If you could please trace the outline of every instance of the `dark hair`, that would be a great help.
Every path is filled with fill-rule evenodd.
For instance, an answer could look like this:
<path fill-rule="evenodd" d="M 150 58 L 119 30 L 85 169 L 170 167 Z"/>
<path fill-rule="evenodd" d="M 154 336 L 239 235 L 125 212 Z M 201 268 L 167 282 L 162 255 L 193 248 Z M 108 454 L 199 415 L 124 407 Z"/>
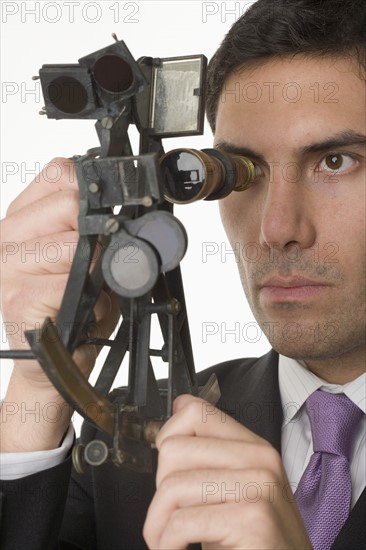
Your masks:
<path fill-rule="evenodd" d="M 213 131 L 215 131 L 215 121 L 219 97 L 226 79 L 233 71 L 261 63 L 271 58 L 300 54 L 304 54 L 315 57 L 332 56 L 351 56 L 356 58 L 363 73 L 366 69 L 365 54 L 366 0 L 258 0 L 234 23 L 210 62 L 208 68 L 206 110 L 208 120 Z"/>

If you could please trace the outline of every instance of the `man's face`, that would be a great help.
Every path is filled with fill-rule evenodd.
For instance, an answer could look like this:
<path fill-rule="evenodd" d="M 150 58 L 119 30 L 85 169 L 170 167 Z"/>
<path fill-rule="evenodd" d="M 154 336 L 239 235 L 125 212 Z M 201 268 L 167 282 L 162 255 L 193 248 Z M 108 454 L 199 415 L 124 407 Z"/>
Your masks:
<path fill-rule="evenodd" d="M 256 164 L 258 174 L 252 186 L 244 192 L 233 192 L 220 202 L 221 216 L 232 247 L 240 252 L 238 260 L 241 279 L 248 300 L 255 316 L 274 348 L 285 355 L 306 360 L 336 357 L 363 348 L 365 340 L 365 86 L 349 59 L 315 59 L 297 57 L 267 62 L 259 67 L 231 75 L 227 80 L 219 102 L 216 125 L 215 147 L 249 157 Z"/>

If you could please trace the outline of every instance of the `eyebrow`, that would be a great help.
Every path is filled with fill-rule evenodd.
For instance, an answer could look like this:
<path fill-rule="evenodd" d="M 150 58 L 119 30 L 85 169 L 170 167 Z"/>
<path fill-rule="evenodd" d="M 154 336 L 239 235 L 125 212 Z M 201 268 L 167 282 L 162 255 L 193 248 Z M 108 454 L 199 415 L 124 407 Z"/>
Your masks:
<path fill-rule="evenodd" d="M 254 150 L 247 147 L 239 147 L 224 141 L 221 141 L 214 145 L 214 148 L 230 154 L 248 157 L 252 160 L 259 163 L 266 163 L 264 156 L 258 152 L 254 151 Z"/>
<path fill-rule="evenodd" d="M 305 156 L 320 152 L 324 152 L 346 146 L 356 146 L 360 147 L 366 145 L 366 136 L 355 132 L 351 130 L 347 130 L 334 135 L 319 142 L 313 143 L 300 148 L 296 153 L 300 156 Z M 242 156 L 247 156 L 252 160 L 259 163 L 266 163 L 264 156 L 260 153 L 248 147 L 241 147 L 224 141 L 220 141 L 215 146 L 216 149 L 229 153 Z"/>
<path fill-rule="evenodd" d="M 346 146 L 366 146 L 366 136 L 362 134 L 359 134 L 351 130 L 339 133 L 330 138 L 318 143 L 311 144 L 300 149 L 300 155 L 306 155 L 321 152 Z"/>

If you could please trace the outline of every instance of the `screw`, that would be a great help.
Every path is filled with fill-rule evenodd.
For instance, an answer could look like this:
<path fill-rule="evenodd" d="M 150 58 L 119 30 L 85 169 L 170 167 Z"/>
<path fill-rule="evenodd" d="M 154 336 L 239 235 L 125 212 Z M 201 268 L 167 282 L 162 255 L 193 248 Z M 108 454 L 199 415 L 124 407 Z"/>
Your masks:
<path fill-rule="evenodd" d="M 101 120 L 101 124 L 104 129 L 111 129 L 114 123 L 114 119 L 110 116 L 106 116 Z"/>
<path fill-rule="evenodd" d="M 147 195 L 142 198 L 142 204 L 144 207 L 148 207 L 152 206 L 153 202 L 151 196 Z"/>
<path fill-rule="evenodd" d="M 176 298 L 172 298 L 170 302 L 167 304 L 167 308 L 168 312 L 174 314 L 172 315 L 176 315 L 179 313 L 181 309 L 181 305 L 180 303 Z"/>
<path fill-rule="evenodd" d="M 117 220 L 113 218 L 109 218 L 111 219 L 108 219 L 105 225 L 105 230 L 106 228 L 107 233 L 116 233 L 119 229 L 119 224 Z"/>
<path fill-rule="evenodd" d="M 92 182 L 88 187 L 89 191 L 92 193 L 97 193 L 99 190 L 99 186 L 96 182 Z"/>

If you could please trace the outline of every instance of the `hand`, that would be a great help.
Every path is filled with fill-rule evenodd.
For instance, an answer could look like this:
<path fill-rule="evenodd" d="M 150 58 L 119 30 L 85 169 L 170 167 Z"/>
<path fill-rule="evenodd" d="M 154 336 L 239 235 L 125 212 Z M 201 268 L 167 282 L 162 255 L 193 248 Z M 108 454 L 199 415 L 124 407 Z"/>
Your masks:
<path fill-rule="evenodd" d="M 156 440 L 159 456 L 156 484 L 157 490 L 149 509 L 144 528 L 144 538 L 151 549 L 183 550 L 191 543 L 201 542 L 204 549 L 219 549 L 223 548 L 238 549 L 312 549 L 293 497 L 279 454 L 270 444 L 206 402 L 185 394 L 174 401 L 174 416 L 163 426 Z"/>
<path fill-rule="evenodd" d="M 52 161 L 11 204 L 5 218 L 1 221 L 2 279 L 1 291 L 3 317 L 7 327 L 10 347 L 14 349 L 30 348 L 24 336 L 24 330 L 39 328 L 47 316 L 55 322 L 64 292 L 78 238 L 77 223 L 79 208 L 79 190 L 72 160 L 59 158 Z M 66 403 L 53 386 L 37 361 L 16 360 L 3 405 L 0 429 L 1 449 L 6 452 L 47 450 L 58 446 L 68 426 L 73 411 L 72 404 Z M 97 323 L 96 333 L 102 338 L 109 337 L 119 317 L 118 300 L 112 293 L 102 292 L 94 310 Z M 94 346 L 82 346 L 75 351 L 73 358 L 85 376 L 89 376 L 99 350 Z M 56 419 L 48 419 L 47 412 L 49 403 L 57 413 Z M 33 415 L 26 411 L 36 411 Z"/>
<path fill-rule="evenodd" d="M 77 220 L 79 208 L 79 192 L 73 164 L 69 159 L 58 158 L 52 161 L 44 169 L 11 204 L 7 211 L 7 215 L 1 222 L 2 258 L 2 309 L 4 319 L 7 323 L 10 346 L 15 349 L 29 347 L 24 337 L 24 330 L 38 328 L 47 316 L 55 321 L 66 284 L 78 239 Z M 115 325 L 118 318 L 117 300 L 110 294 L 102 292 L 95 309 L 98 326 L 97 332 L 100 337 L 108 337 Z M 16 361 L 16 372 L 36 383 L 48 385 L 48 380 L 36 362 L 24 361 Z M 75 359 L 85 375 L 89 375 L 97 355 L 96 346 L 85 346 L 76 352 Z"/>

